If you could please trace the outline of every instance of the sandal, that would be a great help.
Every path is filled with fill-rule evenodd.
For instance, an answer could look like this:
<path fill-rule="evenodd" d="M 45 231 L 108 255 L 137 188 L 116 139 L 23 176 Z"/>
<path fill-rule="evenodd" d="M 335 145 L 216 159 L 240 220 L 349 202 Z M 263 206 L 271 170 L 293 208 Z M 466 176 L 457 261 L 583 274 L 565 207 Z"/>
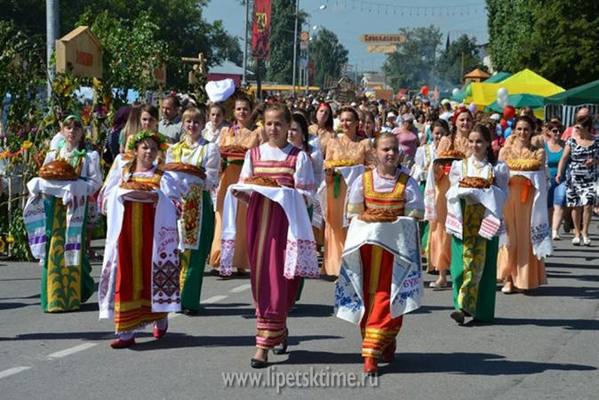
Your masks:
<path fill-rule="evenodd" d="M 429 288 L 433 288 L 435 290 L 440 290 L 445 289 L 450 287 L 450 283 L 447 281 L 446 281 L 443 283 L 439 283 L 436 281 L 434 281 L 429 283 Z"/>
<path fill-rule="evenodd" d="M 513 286 L 511 283 L 512 282 L 509 282 L 505 283 L 501 290 L 502 293 L 506 294 L 510 294 L 514 293 Z"/>

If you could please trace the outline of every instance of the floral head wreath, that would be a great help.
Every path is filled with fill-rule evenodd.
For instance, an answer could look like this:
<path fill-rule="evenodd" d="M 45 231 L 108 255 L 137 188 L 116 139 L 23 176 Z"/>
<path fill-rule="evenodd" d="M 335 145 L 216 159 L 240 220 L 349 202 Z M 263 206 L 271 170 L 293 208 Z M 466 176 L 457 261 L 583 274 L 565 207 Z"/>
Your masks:
<path fill-rule="evenodd" d="M 160 133 L 149 130 L 143 130 L 132 136 L 130 140 L 128 146 L 128 150 L 135 150 L 136 146 L 141 142 L 148 139 L 154 140 L 158 145 L 159 149 L 164 151 L 167 150 L 168 146 L 164 137 Z"/>

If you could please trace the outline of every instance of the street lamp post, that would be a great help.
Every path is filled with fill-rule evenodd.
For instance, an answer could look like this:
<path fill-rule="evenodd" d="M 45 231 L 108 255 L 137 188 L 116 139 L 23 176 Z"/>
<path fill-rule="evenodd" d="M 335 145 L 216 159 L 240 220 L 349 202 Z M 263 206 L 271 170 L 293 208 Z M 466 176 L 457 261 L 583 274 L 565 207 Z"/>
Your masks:
<path fill-rule="evenodd" d="M 297 47 L 298 25 L 299 2 L 300 0 L 296 0 L 295 14 L 294 33 L 293 63 L 292 80 L 292 87 L 293 87 L 292 91 L 295 96 L 296 89 L 296 80 L 297 58 Z"/>
<path fill-rule="evenodd" d="M 47 46 L 47 95 L 49 100 L 53 92 L 52 91 L 51 83 L 54 76 L 54 72 L 52 64 L 52 58 L 59 29 L 59 0 L 46 0 L 46 24 Z"/>
<path fill-rule="evenodd" d="M 245 87 L 247 83 L 247 78 L 246 74 L 248 57 L 248 31 L 249 9 L 249 0 L 245 0 L 245 4 L 244 27 L 244 43 L 243 64 L 242 85 Z"/>
<path fill-rule="evenodd" d="M 293 60 L 293 66 L 292 81 L 293 93 L 295 96 L 296 88 L 296 80 L 297 58 L 297 44 L 298 30 L 299 8 L 299 0 L 296 0 L 295 16 L 294 37 Z M 324 3 L 315 10 L 325 10 L 327 7 Z"/>

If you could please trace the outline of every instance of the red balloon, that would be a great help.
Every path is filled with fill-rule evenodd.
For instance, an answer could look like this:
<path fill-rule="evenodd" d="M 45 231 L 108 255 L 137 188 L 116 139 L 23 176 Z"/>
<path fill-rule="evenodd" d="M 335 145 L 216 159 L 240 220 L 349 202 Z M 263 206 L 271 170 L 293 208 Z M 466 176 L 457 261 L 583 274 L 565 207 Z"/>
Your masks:
<path fill-rule="evenodd" d="M 511 119 L 515 116 L 516 112 L 516 108 L 510 105 L 508 105 L 504 107 L 503 112 L 503 117 L 507 120 Z"/>
<path fill-rule="evenodd" d="M 429 94 L 429 90 L 428 86 L 423 86 L 420 91 L 424 96 L 428 96 Z"/>

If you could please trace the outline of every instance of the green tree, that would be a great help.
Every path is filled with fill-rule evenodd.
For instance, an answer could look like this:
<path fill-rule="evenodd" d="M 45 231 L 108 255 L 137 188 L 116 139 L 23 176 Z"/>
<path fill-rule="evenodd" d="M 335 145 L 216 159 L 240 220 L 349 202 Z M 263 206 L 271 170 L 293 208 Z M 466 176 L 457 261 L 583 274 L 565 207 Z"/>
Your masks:
<path fill-rule="evenodd" d="M 270 54 L 266 64 L 266 80 L 279 83 L 291 83 L 293 74 L 294 34 L 296 0 L 272 0 L 271 24 L 270 39 Z M 305 14 L 300 12 L 298 16 L 298 34 L 297 43 L 299 49 L 299 28 L 305 19 Z"/>
<path fill-rule="evenodd" d="M 225 30 L 220 20 L 211 24 L 204 21 L 202 12 L 209 0 L 88 0 L 84 1 L 60 1 L 60 20 L 61 36 L 74 29 L 85 14 L 95 16 L 102 10 L 110 16 L 119 20 L 122 25 L 128 28 L 142 15 L 147 15 L 155 27 L 154 38 L 167 44 L 168 54 L 164 57 L 167 61 L 167 75 L 171 87 L 186 87 L 188 66 L 184 67 L 178 59 L 182 56 L 197 56 L 198 52 L 204 53 L 208 66 L 217 64 L 226 59 L 241 64 L 242 52 L 237 38 L 229 35 Z M 38 0 L 0 0 L 1 19 L 13 20 L 24 32 L 45 36 L 45 2 Z M 243 12 L 240 6 L 239 12 Z"/>
<path fill-rule="evenodd" d="M 315 70 L 315 85 L 324 86 L 325 82 L 331 79 L 337 80 L 341 75 L 343 65 L 348 62 L 348 51 L 339 41 L 335 33 L 323 28 L 316 34 L 309 47 L 310 62 L 317 66 Z"/>
<path fill-rule="evenodd" d="M 531 0 L 516 0 L 512 1 L 496 0 L 487 0 L 489 40 L 489 47 L 495 69 L 507 71 L 516 71 L 521 69 L 522 61 L 521 56 L 524 52 L 522 46 L 525 43 L 530 39 L 530 35 L 534 22 L 534 11 L 533 9 L 535 1 Z"/>
<path fill-rule="evenodd" d="M 462 81 L 464 74 L 475 68 L 487 69 L 482 62 L 477 44 L 475 38 L 462 35 L 456 40 L 450 43 L 449 47 L 441 52 L 437 60 L 436 69 L 436 77 L 438 81 L 454 86 L 459 85 Z"/>
<path fill-rule="evenodd" d="M 169 60 L 164 58 L 168 55 L 167 44 L 155 37 L 158 27 L 151 20 L 148 14 L 143 13 L 129 24 L 122 20 L 113 17 L 105 10 L 93 18 L 89 12 L 82 17 L 81 25 L 90 25 L 93 33 L 97 36 L 103 47 L 104 74 L 103 79 L 106 87 L 119 88 L 123 90 L 120 95 L 121 100 L 125 100 L 127 93 L 126 89 L 131 88 L 142 92 L 155 86 L 152 72 Z"/>
<path fill-rule="evenodd" d="M 592 0 L 554 0 L 549 2 L 540 0 L 518 0 L 510 2 L 499 0 L 487 0 L 490 54 L 495 68 L 514 72 L 526 68 L 530 68 L 552 81 L 564 87 L 571 87 L 585 83 L 594 79 L 599 75 L 599 54 L 596 49 L 599 38 L 599 3 Z"/>
<path fill-rule="evenodd" d="M 398 32 L 406 36 L 406 41 L 397 46 L 397 51 L 388 55 L 383 68 L 389 84 L 395 89 L 403 87 L 414 87 L 430 83 L 433 78 L 437 47 L 441 44 L 441 39 L 442 35 L 438 27 L 432 25 L 428 27 L 419 27 L 411 29 L 403 28 Z"/>

